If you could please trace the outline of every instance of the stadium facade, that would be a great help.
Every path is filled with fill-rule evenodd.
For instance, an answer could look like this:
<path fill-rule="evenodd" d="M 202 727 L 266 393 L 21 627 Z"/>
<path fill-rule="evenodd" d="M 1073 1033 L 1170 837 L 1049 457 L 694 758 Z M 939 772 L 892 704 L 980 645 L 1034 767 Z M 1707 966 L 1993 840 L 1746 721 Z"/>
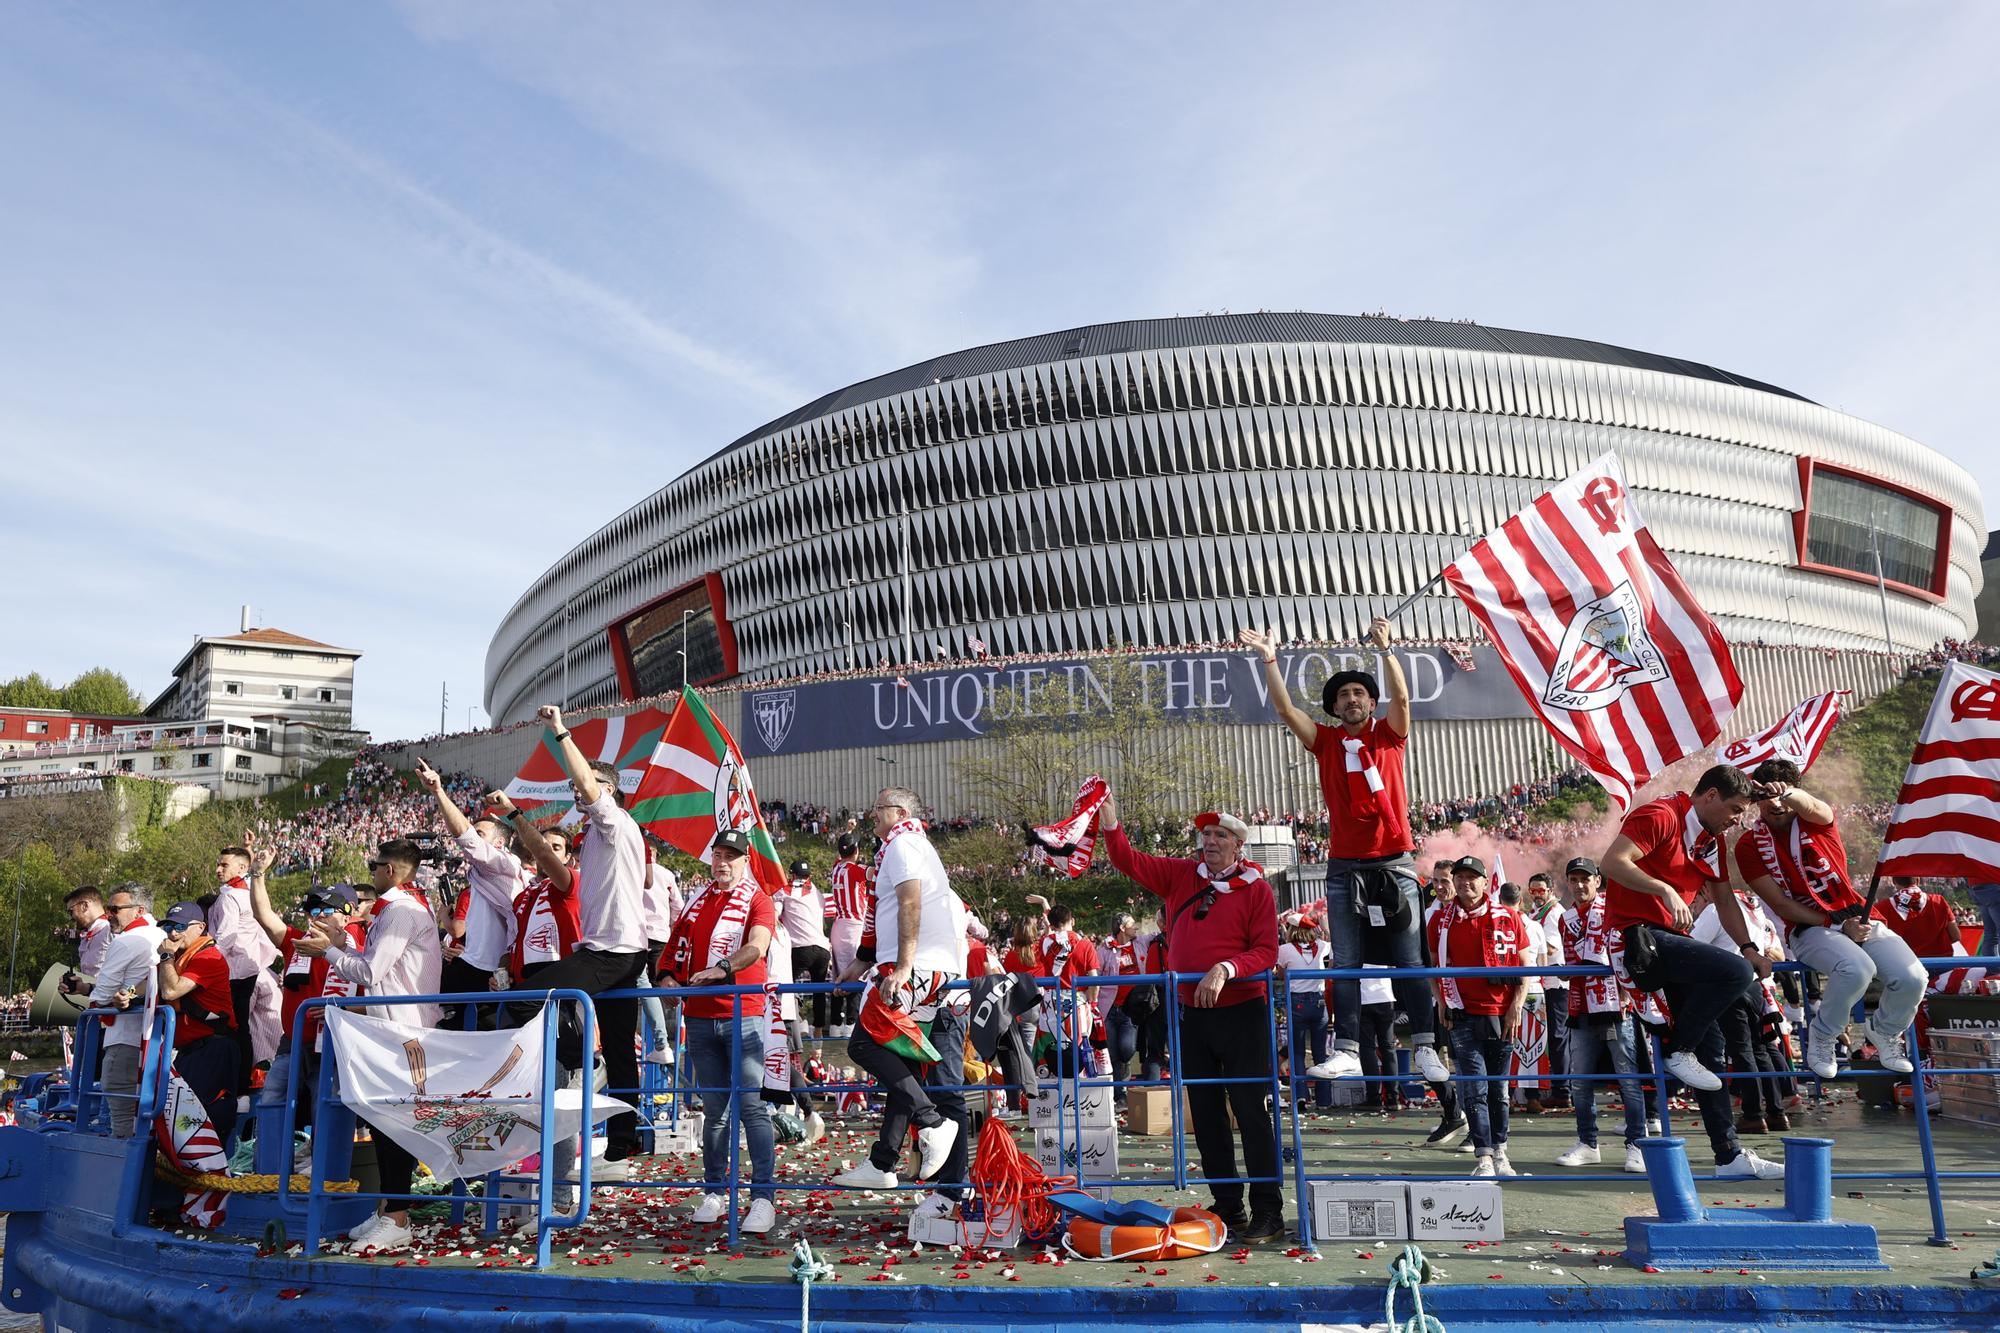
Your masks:
<path fill-rule="evenodd" d="M 1291 642 L 1351 645 L 1371 617 L 1414 592 L 1476 537 L 1597 455 L 1616 451 L 1650 527 L 1744 659 L 1750 694 L 1739 722 L 1760 727 L 1814 684 L 1872 690 L 1889 678 L 1881 657 L 1973 635 L 1986 529 L 1979 494 L 1964 470 L 1909 437 L 1707 365 L 1587 341 L 1456 323 L 1294 312 L 1101 324 L 953 353 L 831 393 L 739 439 L 653 493 L 571 551 L 521 595 L 487 652 L 485 705 L 496 722 L 518 721 L 549 700 L 604 707 L 678 688 L 684 670 L 696 685 L 769 681 L 987 652 L 996 658 L 1225 643 L 1243 626 L 1272 627 Z M 892 669 L 867 694 L 876 725 L 837 716 L 865 696 L 734 693 L 736 720 L 764 736 L 758 786 L 769 794 L 844 804 L 880 775 L 885 731 L 898 730 L 898 776 L 950 798 L 952 760 L 980 731 L 930 729 L 932 707 L 951 713 L 954 685 L 895 687 Z M 1427 796 L 1469 794 L 1563 766 L 1533 721 L 1490 703 L 1466 675 L 1438 701 L 1412 777 Z M 1300 782 L 1270 725 L 1238 708 L 1215 719 L 1238 731 L 1248 801 Z M 1475 637 L 1468 613 L 1442 589 L 1418 599 L 1398 623 L 1405 638 L 1438 643 Z M 881 725 L 885 681 L 891 714 L 919 705 L 925 726 Z M 797 717 L 816 738 L 803 753 L 786 749 Z"/>

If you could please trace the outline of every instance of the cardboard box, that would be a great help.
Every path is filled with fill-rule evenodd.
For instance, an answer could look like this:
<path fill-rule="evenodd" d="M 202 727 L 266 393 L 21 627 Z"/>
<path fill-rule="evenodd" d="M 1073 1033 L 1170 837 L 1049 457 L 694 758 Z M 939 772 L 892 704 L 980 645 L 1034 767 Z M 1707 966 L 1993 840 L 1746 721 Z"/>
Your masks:
<path fill-rule="evenodd" d="M 1098 1129 L 1086 1128 L 1078 1134 L 1065 1127 L 1060 1136 L 1055 1128 L 1034 1130 L 1036 1160 L 1049 1176 L 1072 1176 L 1083 1186 L 1115 1179 L 1118 1172 L 1118 1146 L 1116 1128 Z"/>
<path fill-rule="evenodd" d="M 1127 1098 L 1126 1133 L 1138 1136 L 1166 1136 L 1172 1134 L 1172 1105 L 1170 1088 L 1139 1088 L 1128 1091 Z"/>
<path fill-rule="evenodd" d="M 1400 1182 L 1355 1182 L 1309 1181 L 1313 1236 L 1320 1241 L 1384 1241 L 1409 1239 L 1408 1186 Z"/>
<path fill-rule="evenodd" d="M 910 1241 L 926 1245 L 992 1248 L 1008 1248 L 1021 1244 L 1021 1230 L 1018 1208 L 1003 1209 L 993 1217 L 990 1229 L 981 1200 L 970 1199 L 944 1218 L 919 1212 L 912 1214 L 908 1234 Z"/>
<path fill-rule="evenodd" d="M 1108 1086 L 1080 1086 L 1075 1079 L 1064 1079 L 1061 1083 L 1045 1082 L 1039 1084 L 1039 1094 L 1028 1103 L 1029 1124 L 1034 1129 L 1054 1128 L 1059 1116 L 1066 1129 L 1080 1124 L 1083 1128 L 1115 1130 L 1112 1088 Z"/>
<path fill-rule="evenodd" d="M 1411 1237 L 1417 1240 L 1504 1240 L 1501 1186 L 1483 1181 L 1439 1181 L 1408 1184 Z"/>

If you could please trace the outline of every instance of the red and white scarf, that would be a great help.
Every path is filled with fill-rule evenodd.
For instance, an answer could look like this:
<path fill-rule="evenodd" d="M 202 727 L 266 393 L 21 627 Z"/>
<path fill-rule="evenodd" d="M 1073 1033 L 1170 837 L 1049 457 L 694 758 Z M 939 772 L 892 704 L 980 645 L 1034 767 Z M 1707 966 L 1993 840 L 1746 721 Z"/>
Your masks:
<path fill-rule="evenodd" d="M 1366 741 L 1360 737 L 1344 734 L 1339 738 L 1342 747 L 1350 811 L 1355 818 L 1372 821 L 1381 818 L 1384 784 Z"/>
<path fill-rule="evenodd" d="M 674 976 L 684 984 L 693 976 L 721 964 L 740 948 L 755 896 L 763 890 L 755 881 L 747 878 L 732 888 L 723 888 L 712 881 L 687 905 L 675 925 L 668 951 Z M 700 966 L 693 965 L 697 939 L 705 946 Z"/>
<path fill-rule="evenodd" d="M 1609 965 L 1611 945 L 1605 919 L 1605 901 L 1600 895 L 1583 908 L 1572 907 L 1562 914 L 1560 929 L 1570 963 L 1579 965 L 1589 963 Z M 1571 979 L 1571 1013 L 1620 1013 L 1626 1006 L 1625 994 L 1616 977 L 1607 975 Z"/>
<path fill-rule="evenodd" d="M 878 875 L 884 858 L 889 848 L 898 838 L 913 833 L 923 833 L 926 829 L 922 820 L 914 818 L 909 818 L 897 822 L 884 833 L 872 867 Z"/>
<path fill-rule="evenodd" d="M 1109 794 L 1108 786 L 1100 776 L 1092 775 L 1081 786 L 1070 816 L 1057 824 L 1030 827 L 1028 834 L 1030 843 L 1037 851 L 1041 859 L 1060 868 L 1069 878 L 1078 878 L 1087 871 L 1091 862 L 1102 807 Z"/>
<path fill-rule="evenodd" d="M 1474 908 L 1468 910 L 1455 901 L 1448 903 L 1440 912 L 1435 922 L 1437 966 L 1443 969 L 1455 966 L 1504 967 L 1520 963 L 1525 936 L 1518 913 L 1486 897 Z M 1455 964 L 1450 957 L 1451 927 L 1460 919 L 1476 920 L 1503 914 L 1514 919 L 1504 938 L 1500 930 L 1510 924 L 1504 921 L 1496 922 L 1483 933 L 1480 957 L 1476 960 L 1460 960 Z M 1466 1008 L 1459 987 L 1460 977 L 1439 977 L 1448 1007 L 1458 1010 Z"/>
<path fill-rule="evenodd" d="M 1803 833 L 1803 821 L 1794 817 L 1788 828 L 1788 852 L 1797 876 L 1789 874 L 1772 829 L 1761 819 L 1752 824 L 1749 834 L 1762 865 L 1773 880 L 1791 897 L 1830 913 L 1860 900 L 1839 872 Z M 1787 931 L 1797 929 L 1796 924 L 1787 922 Z"/>
<path fill-rule="evenodd" d="M 1723 876 L 1721 865 L 1722 844 L 1720 839 L 1702 824 L 1690 799 L 1684 814 L 1684 850 L 1688 860 L 1701 868 L 1707 880 L 1720 880 Z"/>

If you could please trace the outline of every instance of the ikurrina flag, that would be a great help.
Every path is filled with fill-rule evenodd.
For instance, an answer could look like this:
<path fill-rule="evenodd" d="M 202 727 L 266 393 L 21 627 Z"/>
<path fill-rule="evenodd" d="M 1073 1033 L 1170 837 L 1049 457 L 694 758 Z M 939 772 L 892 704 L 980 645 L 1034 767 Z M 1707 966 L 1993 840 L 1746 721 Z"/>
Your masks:
<path fill-rule="evenodd" d="M 641 772 L 664 730 L 669 718 L 657 709 L 646 708 L 627 715 L 577 722 L 569 726 L 572 738 L 585 758 L 611 764 L 621 771 L 620 789 L 629 796 L 636 789 Z M 504 792 L 541 827 L 575 822 L 579 817 L 573 809 L 573 792 L 553 731 L 545 729 L 537 746 L 517 775 L 507 785 Z"/>
<path fill-rule="evenodd" d="M 739 746 L 695 690 L 684 691 L 642 773 L 628 811 L 637 823 L 670 845 L 706 862 L 716 834 L 724 829 L 745 829 L 751 841 L 750 868 L 754 878 L 773 893 L 783 891 L 788 880 L 766 826 Z"/>
<path fill-rule="evenodd" d="M 486 1032 L 464 1032 L 411 1025 L 334 1006 L 327 1008 L 327 1029 L 339 1060 L 341 1102 L 428 1167 L 437 1179 L 473 1179 L 516 1163 L 541 1149 L 544 1108 L 542 1097 L 544 1045 L 539 1021 L 526 1028 Z M 576 1136 L 582 1127 L 582 1089 L 555 1088 L 550 1109 L 552 1142 Z M 600 1093 L 591 1097 L 592 1123 L 634 1110 L 627 1103 Z"/>
<path fill-rule="evenodd" d="M 1748 771 L 1770 758 L 1786 760 L 1796 764 L 1802 773 L 1809 769 L 1818 756 L 1833 728 L 1843 715 L 1851 691 L 1840 690 L 1827 693 L 1803 701 L 1771 727 L 1758 734 L 1740 738 L 1717 750 L 1717 760 Z"/>
<path fill-rule="evenodd" d="M 1592 772 L 1622 812 L 1643 783 L 1669 765 L 1712 744 L 1741 699 L 1743 686 L 1722 636 L 1650 534 L 1624 482 L 1618 457 L 1606 454 L 1555 487 L 1473 546 L 1445 571 L 1445 580 L 1483 625 L 1518 687 L 1557 742 Z"/>
<path fill-rule="evenodd" d="M 2000 676 L 1954 661 L 1948 665 L 1934 696 L 1884 837 L 1876 869 L 1878 877 L 1966 878 L 1976 884 L 2000 880 Z"/>

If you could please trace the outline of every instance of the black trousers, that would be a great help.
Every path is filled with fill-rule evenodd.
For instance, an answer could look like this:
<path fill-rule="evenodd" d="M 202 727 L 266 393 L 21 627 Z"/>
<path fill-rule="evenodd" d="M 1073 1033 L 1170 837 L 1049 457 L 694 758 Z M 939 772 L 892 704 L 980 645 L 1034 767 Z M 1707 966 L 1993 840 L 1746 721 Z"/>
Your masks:
<path fill-rule="evenodd" d="M 1398 1072 L 1397 1041 L 1394 1029 L 1395 1007 L 1393 1003 L 1360 1005 L 1360 1038 L 1359 1057 L 1364 1075 L 1372 1078 L 1383 1075 L 1395 1076 Z M 1367 1085 L 1365 1104 L 1372 1106 L 1397 1107 L 1401 1105 L 1400 1086 L 1396 1083 L 1371 1083 Z"/>
<path fill-rule="evenodd" d="M 1761 987 L 1754 987 L 1725 1012 L 1720 1024 L 1733 1074 L 1743 1075 L 1776 1072 L 1780 1069 L 1775 1043 L 1767 1039 L 1763 1018 Z M 1781 1105 L 1782 1097 L 1775 1080 L 1745 1077 L 1729 1080 L 1729 1090 L 1741 1099 L 1741 1112 L 1745 1117 L 1760 1118 Z"/>
<path fill-rule="evenodd" d="M 375 1152 L 379 1181 L 379 1193 L 405 1197 L 386 1200 L 383 1204 L 384 1211 L 401 1211 L 410 1208 L 415 1164 L 415 1158 L 381 1130 L 368 1122 L 362 1121 L 370 1129 Z"/>
<path fill-rule="evenodd" d="M 232 1038 L 238 1049 L 238 1070 L 239 1090 L 248 1087 L 248 1075 L 256 1064 L 250 1032 L 250 1015 L 256 984 L 256 976 L 230 980 L 230 987 L 235 1026 Z"/>
<path fill-rule="evenodd" d="M 635 988 L 648 960 L 645 952 L 617 953 L 582 948 L 534 973 L 535 989 L 577 989 L 595 997 L 602 992 Z M 610 1096 L 632 1096 L 639 1082 L 637 1039 L 639 1000 L 626 998 L 594 1003 Z M 639 1151 L 637 1116 L 619 1115 L 608 1119 L 605 1161 L 621 1160 Z M 558 1059 L 562 1068 L 581 1071 L 590 1068 L 589 1052 L 583 1050 L 580 1027 L 564 1018 L 558 1042 Z M 523 1027 L 538 1016 L 543 1006 L 538 998 L 505 1005 L 508 1026 Z"/>
<path fill-rule="evenodd" d="M 443 993 L 460 993 L 483 992 L 489 990 L 492 972 L 474 967 L 461 956 L 445 961 L 441 972 L 440 989 Z M 440 1026 L 447 1030 L 493 1030 L 498 1027 L 499 1005 L 463 1005 L 444 1005 Z"/>
<path fill-rule="evenodd" d="M 1245 1191 L 1243 1183 L 1225 1183 L 1237 1178 L 1235 1139 L 1228 1120 L 1232 1110 L 1243 1139 L 1244 1176 L 1267 1178 L 1248 1186 L 1252 1212 L 1282 1212 L 1278 1146 L 1268 1105 L 1271 1049 L 1270 1014 L 1264 1002 L 1255 1000 L 1222 1007 L 1202 1009 L 1185 1003 L 1180 1011 L 1180 1076 L 1185 1079 L 1220 1078 L 1252 1080 L 1243 1083 L 1189 1085 L 1186 1090 L 1202 1171 L 1218 1207 L 1229 1212 L 1241 1206 Z"/>
<path fill-rule="evenodd" d="M 963 1196 L 958 1186 L 966 1180 L 971 1139 L 964 1085 L 965 1016 L 962 1011 L 940 1007 L 930 1029 L 930 1039 L 942 1059 L 927 1069 L 881 1046 L 860 1026 L 848 1041 L 847 1050 L 855 1065 L 879 1081 L 886 1094 L 882 1126 L 869 1154 L 871 1164 L 884 1171 L 895 1171 L 912 1126 L 933 1127 L 949 1119 L 960 1127 L 946 1160 L 930 1181 L 936 1191 L 951 1197 Z"/>
<path fill-rule="evenodd" d="M 794 983 L 825 983 L 831 981 L 831 954 L 828 948 L 820 946 L 802 946 L 790 950 Z M 828 1026 L 830 1002 L 834 997 L 826 993 L 817 993 L 810 996 L 810 1024 L 818 1030 Z"/>
<path fill-rule="evenodd" d="M 174 1067 L 207 1112 L 219 1139 L 226 1147 L 237 1120 L 236 1099 L 243 1086 L 236 1034 L 229 1032 L 216 1032 L 179 1047 L 174 1051 Z"/>

